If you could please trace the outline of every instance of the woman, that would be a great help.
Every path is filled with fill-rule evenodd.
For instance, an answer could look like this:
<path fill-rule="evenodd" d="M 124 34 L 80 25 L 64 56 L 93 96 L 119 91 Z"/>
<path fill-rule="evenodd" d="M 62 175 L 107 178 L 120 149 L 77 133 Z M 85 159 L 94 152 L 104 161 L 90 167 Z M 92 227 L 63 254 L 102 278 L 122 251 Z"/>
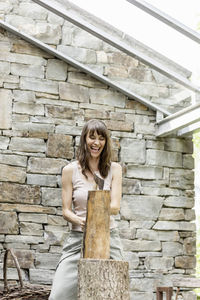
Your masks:
<path fill-rule="evenodd" d="M 73 161 L 64 168 L 62 174 L 62 190 L 63 212 L 63 217 L 72 224 L 71 232 L 64 245 L 62 255 L 57 267 L 49 300 L 77 300 L 77 263 L 80 257 L 83 233 L 86 219 L 86 212 L 88 192 L 97 188 L 96 178 L 104 179 L 103 190 L 110 190 L 111 196 L 111 201 L 110 206 L 111 214 L 115 215 L 119 213 L 120 206 L 122 183 L 122 170 L 119 164 L 111 161 L 111 149 L 109 133 L 104 123 L 94 119 L 87 122 L 83 128 L 80 140 L 80 143 L 77 155 L 77 161 Z M 110 259 L 122 260 L 123 258 L 120 239 L 113 217 L 111 217 L 110 226 Z"/>

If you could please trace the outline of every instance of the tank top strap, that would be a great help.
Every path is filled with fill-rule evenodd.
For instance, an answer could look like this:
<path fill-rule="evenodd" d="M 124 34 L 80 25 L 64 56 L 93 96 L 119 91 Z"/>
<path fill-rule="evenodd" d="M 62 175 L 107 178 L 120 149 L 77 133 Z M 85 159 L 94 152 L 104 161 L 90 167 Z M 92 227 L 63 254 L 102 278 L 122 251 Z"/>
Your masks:
<path fill-rule="evenodd" d="M 76 161 L 71 162 L 71 163 L 73 167 L 72 182 L 74 186 L 76 180 L 79 176 L 78 163 L 77 159 Z"/>
<path fill-rule="evenodd" d="M 107 176 L 111 182 L 112 180 L 112 164 L 111 162 L 110 168 L 108 174 L 108 176 Z"/>
<path fill-rule="evenodd" d="M 78 161 L 76 161 L 78 160 L 74 161 L 70 163 L 73 167 L 72 181 L 74 188 L 76 185 L 77 180 L 81 180 L 80 172 L 81 172 Z M 104 185 L 105 189 L 110 189 L 112 180 L 112 162 L 107 176 L 105 179 L 105 183 Z"/>
<path fill-rule="evenodd" d="M 112 175 L 112 162 L 107 176 L 105 179 L 104 186 L 105 191 L 106 190 L 111 189 Z"/>

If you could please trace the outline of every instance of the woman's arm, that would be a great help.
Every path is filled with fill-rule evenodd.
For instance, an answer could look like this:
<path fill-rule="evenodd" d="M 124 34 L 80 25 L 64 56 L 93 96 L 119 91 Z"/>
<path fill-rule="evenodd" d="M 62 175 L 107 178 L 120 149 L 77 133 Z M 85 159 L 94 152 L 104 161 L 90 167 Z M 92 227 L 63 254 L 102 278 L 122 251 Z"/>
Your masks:
<path fill-rule="evenodd" d="M 122 192 L 122 168 L 119 163 L 113 162 L 112 163 L 112 175 L 111 192 L 111 196 L 110 213 L 113 215 L 115 215 L 119 213 L 120 208 L 120 204 Z"/>
<path fill-rule="evenodd" d="M 63 168 L 62 177 L 62 206 L 63 216 L 67 221 L 72 223 L 73 224 L 80 225 L 82 228 L 85 224 L 85 219 L 77 216 L 77 215 L 73 213 L 72 208 L 72 195 L 73 187 L 72 182 L 73 168 L 71 165 Z"/>

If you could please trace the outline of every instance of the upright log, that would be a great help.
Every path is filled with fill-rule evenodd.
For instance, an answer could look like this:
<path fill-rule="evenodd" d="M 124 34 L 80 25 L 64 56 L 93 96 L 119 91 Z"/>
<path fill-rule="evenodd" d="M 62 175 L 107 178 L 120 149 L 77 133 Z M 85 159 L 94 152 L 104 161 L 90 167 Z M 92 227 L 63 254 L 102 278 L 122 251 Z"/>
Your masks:
<path fill-rule="evenodd" d="M 87 207 L 87 216 L 84 241 L 83 256 L 85 258 L 108 259 L 110 258 L 110 191 L 89 191 Z"/>
<path fill-rule="evenodd" d="M 78 279 L 79 277 L 78 286 L 78 300 L 130 300 L 129 289 L 129 281 L 128 262 L 122 261 L 111 260 L 89 259 L 80 259 L 78 267 Z"/>
<path fill-rule="evenodd" d="M 83 258 L 80 259 L 78 265 L 78 293 L 77 300 L 130 300 L 129 287 L 129 281 L 128 262 L 109 259 L 110 257 L 110 191 L 90 191 L 88 197 L 87 213 L 85 234 L 83 242 L 84 249 L 83 250 Z"/>

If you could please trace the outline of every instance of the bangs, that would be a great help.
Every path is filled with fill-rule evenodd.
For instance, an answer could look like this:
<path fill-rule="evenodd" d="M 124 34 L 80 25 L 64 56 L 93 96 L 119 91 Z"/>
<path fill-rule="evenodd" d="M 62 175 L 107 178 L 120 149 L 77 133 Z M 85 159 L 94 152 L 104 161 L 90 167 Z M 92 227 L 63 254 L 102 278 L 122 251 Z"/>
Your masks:
<path fill-rule="evenodd" d="M 97 134 L 102 136 L 106 138 L 107 138 L 108 134 L 107 129 L 103 123 L 99 122 L 90 122 L 92 123 L 88 124 L 88 132 L 91 134 L 95 134 L 93 133 L 97 132 Z"/>

